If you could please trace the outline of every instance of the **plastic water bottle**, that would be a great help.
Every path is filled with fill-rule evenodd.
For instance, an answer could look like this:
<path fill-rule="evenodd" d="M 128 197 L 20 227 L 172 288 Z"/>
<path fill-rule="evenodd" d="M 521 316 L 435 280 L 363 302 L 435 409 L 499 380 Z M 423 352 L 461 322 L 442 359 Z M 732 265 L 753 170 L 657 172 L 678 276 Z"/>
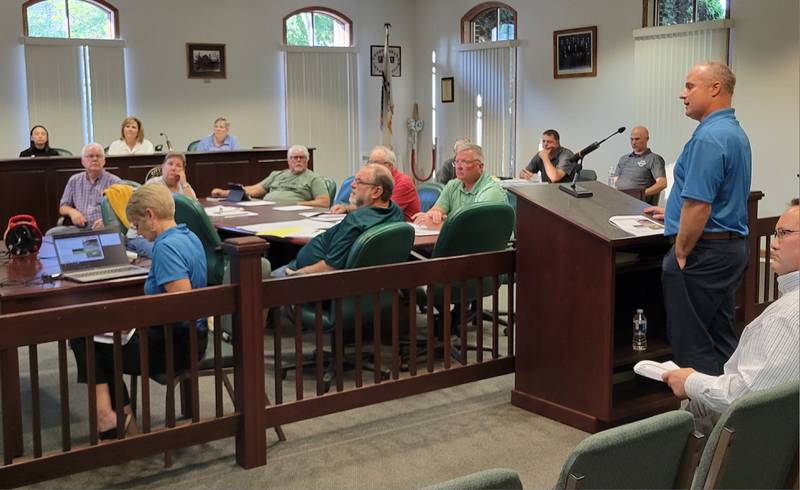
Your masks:
<path fill-rule="evenodd" d="M 614 189 L 615 185 L 615 167 L 613 166 L 609 168 L 607 184 Z"/>
<path fill-rule="evenodd" d="M 646 336 L 647 330 L 647 321 L 642 308 L 638 309 L 633 319 L 633 335 L 632 346 L 633 350 L 638 352 L 647 350 L 647 340 Z"/>

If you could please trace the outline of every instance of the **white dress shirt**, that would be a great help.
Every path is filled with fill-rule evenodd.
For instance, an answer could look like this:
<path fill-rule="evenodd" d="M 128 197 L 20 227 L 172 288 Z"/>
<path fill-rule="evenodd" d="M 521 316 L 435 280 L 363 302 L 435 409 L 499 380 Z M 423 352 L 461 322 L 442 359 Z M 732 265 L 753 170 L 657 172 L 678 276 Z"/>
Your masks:
<path fill-rule="evenodd" d="M 114 140 L 109 146 L 108 155 L 111 156 L 130 155 L 139 154 L 150 154 L 154 153 L 154 145 L 148 140 L 144 138 L 142 142 L 137 142 L 133 148 L 131 148 L 122 140 Z"/>
<path fill-rule="evenodd" d="M 724 412 L 732 402 L 750 392 L 770 388 L 794 380 L 800 379 L 800 352 L 798 348 L 800 325 L 800 271 L 795 271 L 778 277 L 778 283 L 780 298 L 767 307 L 764 312 L 751 322 L 744 330 L 738 346 L 724 367 L 724 373 L 720 376 L 711 376 L 700 373 L 693 373 L 686 379 L 685 390 L 690 399 L 699 401 L 714 411 Z"/>

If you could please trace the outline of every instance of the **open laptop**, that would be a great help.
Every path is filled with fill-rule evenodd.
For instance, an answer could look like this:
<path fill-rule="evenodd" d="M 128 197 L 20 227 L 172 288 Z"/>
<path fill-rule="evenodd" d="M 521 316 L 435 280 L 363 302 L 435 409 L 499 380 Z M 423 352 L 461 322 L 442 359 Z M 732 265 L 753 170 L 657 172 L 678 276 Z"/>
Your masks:
<path fill-rule="evenodd" d="M 83 283 L 147 274 L 149 269 L 129 264 L 123 237 L 119 231 L 112 229 L 93 230 L 59 233 L 52 236 L 54 246 L 63 278 Z"/>

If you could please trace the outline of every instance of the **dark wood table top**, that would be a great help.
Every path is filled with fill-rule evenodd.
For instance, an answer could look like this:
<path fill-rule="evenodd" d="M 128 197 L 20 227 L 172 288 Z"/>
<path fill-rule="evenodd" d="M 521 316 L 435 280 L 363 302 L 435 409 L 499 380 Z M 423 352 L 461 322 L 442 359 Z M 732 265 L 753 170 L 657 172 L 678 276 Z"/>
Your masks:
<path fill-rule="evenodd" d="M 211 221 L 217 229 L 226 234 L 244 236 L 255 235 L 255 233 L 239 228 L 250 225 L 308 219 L 299 213 L 312 211 L 312 210 L 294 211 L 280 211 L 273 208 L 291 204 L 285 203 L 280 203 L 275 205 L 247 206 L 241 209 L 255 213 L 257 216 L 235 217 L 230 218 L 210 216 Z M 283 242 L 303 246 L 311 239 L 307 238 L 281 238 L 273 236 L 262 236 L 270 242 Z M 415 247 L 434 245 L 439 235 L 430 235 L 428 236 L 417 236 L 414 243 Z M 202 197 L 199 202 L 205 207 L 221 205 L 236 205 L 225 201 L 210 200 Z M 326 212 L 328 208 L 314 208 L 314 210 Z"/>

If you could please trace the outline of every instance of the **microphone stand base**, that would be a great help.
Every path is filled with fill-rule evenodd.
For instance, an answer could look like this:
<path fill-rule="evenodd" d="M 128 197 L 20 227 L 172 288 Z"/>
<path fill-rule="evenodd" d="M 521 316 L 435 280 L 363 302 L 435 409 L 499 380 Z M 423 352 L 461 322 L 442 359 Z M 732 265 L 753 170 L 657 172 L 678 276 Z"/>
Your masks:
<path fill-rule="evenodd" d="M 578 185 L 572 184 L 560 184 L 559 189 L 577 198 L 583 198 L 590 197 L 594 194 L 590 190 L 584 187 Z"/>

